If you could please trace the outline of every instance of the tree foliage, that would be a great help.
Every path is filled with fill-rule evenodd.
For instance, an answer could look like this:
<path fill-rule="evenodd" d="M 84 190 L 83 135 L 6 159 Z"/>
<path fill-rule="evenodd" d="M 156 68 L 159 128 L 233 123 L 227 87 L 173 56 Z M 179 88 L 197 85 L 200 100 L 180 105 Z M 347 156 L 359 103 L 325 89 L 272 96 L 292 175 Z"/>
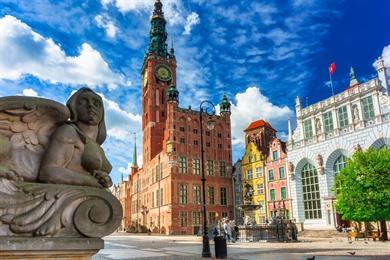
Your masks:
<path fill-rule="evenodd" d="M 379 150 L 369 149 L 366 151 L 358 151 L 347 161 L 347 165 L 336 177 L 335 185 L 336 197 L 336 210 L 343 215 L 343 219 L 347 220 L 362 221 L 377 221 L 390 220 L 390 149 L 381 149 Z"/>

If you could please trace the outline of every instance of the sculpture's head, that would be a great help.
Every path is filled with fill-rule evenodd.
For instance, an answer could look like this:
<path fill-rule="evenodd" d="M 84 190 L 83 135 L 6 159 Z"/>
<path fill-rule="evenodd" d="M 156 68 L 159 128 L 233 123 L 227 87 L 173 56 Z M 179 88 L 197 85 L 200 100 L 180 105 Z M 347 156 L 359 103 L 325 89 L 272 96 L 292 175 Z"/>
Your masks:
<path fill-rule="evenodd" d="M 97 143 L 102 144 L 106 137 L 106 128 L 104 118 L 104 113 L 103 102 L 102 98 L 89 88 L 83 87 L 76 92 L 71 96 L 67 102 L 67 107 L 69 108 L 71 115 L 70 122 L 76 122 L 80 121 L 86 124 L 90 125 L 94 125 L 98 126 Z"/>

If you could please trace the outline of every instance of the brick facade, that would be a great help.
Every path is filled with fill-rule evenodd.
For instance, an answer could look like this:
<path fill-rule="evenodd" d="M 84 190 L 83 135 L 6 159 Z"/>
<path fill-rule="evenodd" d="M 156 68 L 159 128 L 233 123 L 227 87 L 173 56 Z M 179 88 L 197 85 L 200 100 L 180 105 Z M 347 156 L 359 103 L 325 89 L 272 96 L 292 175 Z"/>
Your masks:
<path fill-rule="evenodd" d="M 145 226 L 153 232 L 159 232 L 165 234 L 196 234 L 203 224 L 202 206 L 201 173 L 200 123 L 203 129 L 204 159 L 206 182 L 206 188 L 207 214 L 210 226 L 215 225 L 216 220 L 225 216 L 233 219 L 232 163 L 230 111 L 224 111 L 209 118 L 205 113 L 201 123 L 199 119 L 201 113 L 195 110 L 180 108 L 178 98 L 172 98 L 168 93 L 172 88 L 176 89 L 176 61 L 172 49 L 169 55 L 163 56 L 153 51 L 149 51 L 145 57 L 144 64 L 141 70 L 142 78 L 142 100 L 143 164 L 142 169 L 134 168 L 129 178 L 127 201 L 130 200 L 130 226 Z M 158 76 L 158 69 L 161 65 L 168 69 L 172 77 L 165 80 Z M 161 12 L 155 11 L 152 20 L 152 26 L 158 22 L 166 26 Z M 206 127 L 209 119 L 214 120 L 214 129 L 210 130 Z M 158 29 L 164 31 L 161 25 Z M 167 34 L 161 33 L 162 37 Z"/>

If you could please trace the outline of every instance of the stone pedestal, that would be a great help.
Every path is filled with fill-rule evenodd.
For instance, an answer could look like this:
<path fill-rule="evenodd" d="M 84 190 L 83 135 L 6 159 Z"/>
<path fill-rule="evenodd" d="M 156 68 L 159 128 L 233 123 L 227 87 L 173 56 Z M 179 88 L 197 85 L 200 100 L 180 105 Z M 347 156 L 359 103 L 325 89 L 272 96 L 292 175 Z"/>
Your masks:
<path fill-rule="evenodd" d="M 104 248 L 104 241 L 100 238 L 64 238 L 32 237 L 0 237 L 0 259 L 57 259 L 55 260 L 63 259 L 88 260 L 101 249 Z"/>

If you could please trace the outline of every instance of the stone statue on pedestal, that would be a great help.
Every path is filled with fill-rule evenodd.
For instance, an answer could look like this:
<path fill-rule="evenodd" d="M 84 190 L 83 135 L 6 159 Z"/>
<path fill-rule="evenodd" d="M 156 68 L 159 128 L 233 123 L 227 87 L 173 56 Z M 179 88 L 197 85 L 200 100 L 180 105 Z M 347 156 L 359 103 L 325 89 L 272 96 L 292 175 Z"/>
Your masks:
<path fill-rule="evenodd" d="M 59 244 L 73 243 L 76 248 L 69 248 L 75 252 L 87 251 L 87 255 L 91 255 L 103 246 L 102 237 L 115 231 L 122 219 L 122 208 L 119 201 L 106 189 L 113 185 L 109 174 L 112 168 L 101 146 L 106 137 L 103 103 L 101 97 L 88 88 L 82 88 L 72 95 L 65 106 L 54 101 L 33 97 L 0 97 L 0 258 L 6 257 L 7 252 L 20 252 L 31 250 L 51 251 Z M 83 247 L 83 241 L 87 241 L 89 246 Z M 46 238 L 37 243 L 36 238 Z M 13 247 L 7 247 L 11 240 Z M 63 245 L 61 249 L 68 248 Z M 55 242 L 50 240 L 56 238 Z"/>

